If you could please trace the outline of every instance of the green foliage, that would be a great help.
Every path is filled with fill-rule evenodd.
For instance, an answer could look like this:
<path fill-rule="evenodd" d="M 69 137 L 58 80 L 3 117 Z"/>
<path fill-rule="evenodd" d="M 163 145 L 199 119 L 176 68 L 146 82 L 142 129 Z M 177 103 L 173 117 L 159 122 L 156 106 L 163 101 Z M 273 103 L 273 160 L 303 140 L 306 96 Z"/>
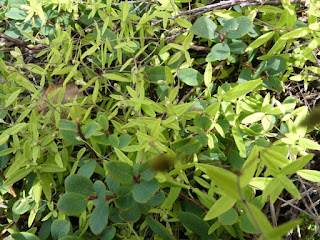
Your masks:
<path fill-rule="evenodd" d="M 61 2 L 49 1 L 0 0 L 1 33 L 0 72 L 0 190 L 1 238 L 37 240 L 142 239 L 241 239 L 245 237 L 278 240 L 294 228 L 292 235 L 297 236 L 296 226 L 300 224 L 300 230 L 313 224 L 315 233 L 319 233 L 315 223 L 317 212 L 308 205 L 304 211 L 304 202 L 309 202 L 311 198 L 298 204 L 302 221 L 293 219 L 284 212 L 278 220 L 271 207 L 281 205 L 283 200 L 289 206 L 307 196 L 305 180 L 320 183 L 320 174 L 314 163 L 319 159 L 309 152 L 320 150 L 316 110 L 308 114 L 306 91 L 318 95 L 314 82 L 320 73 L 317 55 L 318 51 L 320 26 L 318 22 L 320 1 L 312 0 L 306 5 L 285 0 L 272 5 L 244 3 L 240 7 L 231 5 L 221 10 L 222 1 L 203 7 L 209 2 L 197 0 L 188 5 L 183 1 L 115 1 L 107 0 L 76 3 L 70 0 Z M 67 92 L 71 84 L 78 87 L 85 97 L 77 97 Z M 44 95 L 43 90 L 59 82 L 62 87 Z M 37 111 L 37 106 L 47 105 L 43 111 Z"/>

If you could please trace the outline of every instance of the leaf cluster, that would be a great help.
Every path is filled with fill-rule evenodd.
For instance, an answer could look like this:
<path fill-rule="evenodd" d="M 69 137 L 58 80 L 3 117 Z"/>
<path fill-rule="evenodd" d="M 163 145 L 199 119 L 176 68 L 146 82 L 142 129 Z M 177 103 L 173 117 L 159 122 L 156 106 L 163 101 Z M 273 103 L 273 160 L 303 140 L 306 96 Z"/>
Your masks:
<path fill-rule="evenodd" d="M 249 1 L 240 6 L 234 5 L 236 1 L 223 1 L 205 6 L 211 1 L 197 0 L 187 4 L 183 1 L 116 1 L 106 0 L 81 2 L 48 0 L 44 1 L 0 0 L 1 39 L 0 66 L 0 193 L 0 238 L 37 240 L 136 239 L 242 239 L 250 238 L 277 240 L 293 229 L 292 235 L 301 236 L 296 227 L 307 228 L 311 218 L 314 234 L 319 233 L 317 210 L 306 187 L 320 180 L 320 173 L 313 163 L 318 158 L 309 152 L 320 150 L 316 135 L 318 110 L 308 115 L 312 101 L 306 98 L 306 92 L 317 93 L 314 83 L 320 73 L 317 55 L 318 51 L 320 26 L 318 21 L 320 2 L 312 0 L 306 6 L 298 1 L 283 0 L 272 5 L 261 5 L 259 1 Z M 66 102 L 65 94 L 70 83 L 77 86 L 81 94 L 71 97 Z M 62 87 L 45 97 L 42 92 L 57 84 Z M 291 203 L 306 203 L 304 198 L 308 198 L 309 204 L 296 206 Z M 40 105 L 48 107 L 42 111 L 36 110 Z M 292 207 L 288 211 L 281 204 Z M 302 221 L 293 217 L 300 214 Z M 223 9 L 220 4 L 230 4 Z"/>

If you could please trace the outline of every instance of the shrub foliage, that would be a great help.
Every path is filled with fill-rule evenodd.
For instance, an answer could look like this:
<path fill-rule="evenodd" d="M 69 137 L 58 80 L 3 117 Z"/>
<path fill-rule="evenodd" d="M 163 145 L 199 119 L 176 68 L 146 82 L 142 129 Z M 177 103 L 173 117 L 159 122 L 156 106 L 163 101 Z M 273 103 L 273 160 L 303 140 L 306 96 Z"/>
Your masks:
<path fill-rule="evenodd" d="M 319 110 L 307 115 L 317 102 L 317 84 L 320 72 L 318 53 L 320 26 L 320 2 L 316 0 L 298 1 L 285 0 L 262 3 L 258 0 L 214 1 L 201 0 L 189 1 L 111 1 L 0 0 L 1 39 L 0 66 L 0 121 L 0 192 L 0 238 L 37 240 L 112 239 L 240 239 L 254 238 L 275 240 L 287 235 L 308 238 L 319 234 L 317 204 L 314 199 L 319 197 L 316 183 L 320 181 L 316 153 L 319 149 L 317 127 Z M 76 84 L 82 94 L 74 95 L 67 88 Z M 59 83 L 61 88 L 54 87 L 44 95 L 44 89 Z"/>

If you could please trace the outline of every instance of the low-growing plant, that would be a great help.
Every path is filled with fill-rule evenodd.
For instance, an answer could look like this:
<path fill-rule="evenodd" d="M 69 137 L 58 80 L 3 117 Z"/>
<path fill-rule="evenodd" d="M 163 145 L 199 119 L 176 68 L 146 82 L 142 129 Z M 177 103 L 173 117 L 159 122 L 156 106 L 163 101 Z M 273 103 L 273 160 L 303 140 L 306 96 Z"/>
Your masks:
<path fill-rule="evenodd" d="M 269 1 L 264 4 L 257 0 L 215 1 L 114 1 L 108 0 L 81 2 L 68 0 L 61 2 L 51 1 L 0 0 L 1 39 L 0 66 L 0 121 L 0 207 L 0 237 L 19 240 L 130 239 L 281 239 L 286 235 L 314 238 L 319 232 L 318 205 L 312 197 L 319 198 L 316 182 L 320 182 L 320 173 L 317 166 L 318 154 L 317 109 L 308 115 L 317 100 L 317 83 L 320 72 L 318 53 L 320 26 L 318 22 L 320 4 L 317 0 L 299 1 Z M 66 100 L 70 83 L 79 89 Z M 312 233 L 300 232 L 312 228 Z M 43 93 L 49 87 L 54 90 Z"/>

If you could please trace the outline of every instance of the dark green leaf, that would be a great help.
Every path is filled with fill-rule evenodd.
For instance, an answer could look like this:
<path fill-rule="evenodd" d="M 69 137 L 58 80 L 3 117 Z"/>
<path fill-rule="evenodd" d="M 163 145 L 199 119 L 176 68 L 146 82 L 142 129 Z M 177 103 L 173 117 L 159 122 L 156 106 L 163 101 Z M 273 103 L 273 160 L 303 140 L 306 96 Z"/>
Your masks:
<path fill-rule="evenodd" d="M 190 86 L 196 86 L 200 85 L 203 81 L 203 77 L 197 70 L 189 68 L 182 68 L 184 69 L 180 69 L 180 70 L 178 73 L 178 77 L 179 77 L 181 81 Z"/>
<path fill-rule="evenodd" d="M 194 125 L 199 127 L 205 130 L 208 130 L 210 127 L 212 123 L 209 117 L 205 116 L 203 116 L 197 115 L 194 121 Z"/>
<path fill-rule="evenodd" d="M 116 232 L 116 228 L 114 227 L 107 227 L 100 235 L 100 239 L 103 240 L 110 240 L 114 239 L 115 234 Z"/>
<path fill-rule="evenodd" d="M 155 207 L 160 205 L 164 202 L 165 198 L 165 193 L 164 195 L 163 191 L 160 191 L 156 193 L 155 194 L 152 198 L 148 200 L 146 204 L 152 207 Z"/>
<path fill-rule="evenodd" d="M 196 234 L 202 237 L 206 237 L 208 236 L 209 224 L 206 222 L 201 218 L 191 213 L 185 212 L 178 212 L 177 215 L 179 219 L 184 226 L 189 229 Z"/>
<path fill-rule="evenodd" d="M 97 235 L 101 233 L 107 224 L 108 220 L 109 210 L 109 206 L 107 202 L 104 202 L 106 203 L 96 206 L 91 215 L 89 221 L 89 225 L 92 232 Z"/>
<path fill-rule="evenodd" d="M 99 127 L 98 123 L 94 122 L 90 122 L 87 127 L 85 131 L 85 138 L 87 139 L 91 137 Z"/>
<path fill-rule="evenodd" d="M 85 177 L 90 178 L 92 175 L 95 169 L 97 164 L 96 161 L 92 160 L 89 160 L 89 161 L 79 168 L 78 172 L 76 173 L 79 175 L 81 175 Z"/>
<path fill-rule="evenodd" d="M 95 206 L 103 204 L 106 200 L 106 187 L 104 183 L 102 181 L 98 180 L 96 181 L 95 181 L 93 185 L 94 189 L 98 196 L 98 199 L 93 200 Z"/>
<path fill-rule="evenodd" d="M 235 224 L 238 220 L 238 214 L 236 210 L 232 208 L 230 209 L 226 212 L 220 215 L 218 218 L 222 225 L 231 225 Z"/>
<path fill-rule="evenodd" d="M 214 58 L 214 60 L 221 60 L 219 61 L 226 59 L 230 56 L 230 50 L 229 46 L 225 43 L 224 44 L 220 43 L 216 43 L 218 44 L 214 45 L 212 49 L 211 48 L 211 53 Z"/>
<path fill-rule="evenodd" d="M 64 237 L 59 239 L 60 240 L 82 240 L 82 238 L 77 236 L 68 236 Z"/>
<path fill-rule="evenodd" d="M 232 53 L 241 54 L 245 53 L 246 47 L 247 49 L 247 45 L 244 41 L 240 40 L 233 40 L 229 45 L 230 50 Z"/>
<path fill-rule="evenodd" d="M 71 228 L 71 225 L 69 221 L 63 220 L 54 220 L 51 226 L 51 234 L 54 240 L 58 240 L 62 238 L 63 237 L 67 236 Z"/>
<path fill-rule="evenodd" d="M 252 23 L 251 19 L 245 16 L 234 18 L 229 20 L 225 22 L 223 29 L 220 31 L 222 34 L 226 34 L 227 39 L 228 38 L 235 39 L 240 38 L 248 33 L 249 30 L 251 29 Z"/>
<path fill-rule="evenodd" d="M 196 21 L 190 29 L 191 32 L 199 36 L 210 40 L 216 38 L 217 34 L 216 32 L 217 26 L 212 20 L 205 16 L 203 16 L 196 20 Z"/>
<path fill-rule="evenodd" d="M 148 80 L 154 83 L 156 83 L 160 80 L 166 80 L 165 69 L 165 67 L 161 66 L 156 66 L 151 68 L 150 68 L 146 70 L 146 72 L 148 76 Z"/>
<path fill-rule="evenodd" d="M 27 15 L 26 14 L 24 10 L 23 12 L 23 10 L 19 8 L 13 7 L 14 8 L 10 8 L 5 14 L 5 17 L 16 20 L 23 20 L 25 19 Z"/>
<path fill-rule="evenodd" d="M 120 137 L 119 135 L 119 140 L 120 142 L 118 147 L 117 148 L 121 150 L 122 148 L 128 145 L 131 141 L 131 137 L 128 135 L 121 135 Z"/>
<path fill-rule="evenodd" d="M 130 192 L 123 196 L 118 198 L 114 201 L 117 207 L 122 210 L 129 210 L 134 208 L 136 204 L 136 203 L 133 198 L 131 190 Z"/>
<path fill-rule="evenodd" d="M 62 196 L 59 200 L 58 203 L 58 207 L 60 211 L 61 211 L 65 214 L 71 216 L 79 216 L 86 208 L 87 202 L 86 197 L 82 194 L 76 193 L 70 192 L 72 193 L 67 193 Z"/>
<path fill-rule="evenodd" d="M 83 144 L 85 143 L 76 139 L 80 136 L 79 135 L 78 133 L 73 131 L 65 130 L 60 129 L 60 132 L 63 138 L 64 139 L 69 143 L 76 145 L 77 144 Z"/>
<path fill-rule="evenodd" d="M 77 124 L 74 122 L 67 120 L 63 119 L 59 121 L 58 125 L 59 129 L 67 130 L 76 131 L 77 131 Z"/>
<path fill-rule="evenodd" d="M 259 233 L 259 232 L 256 226 L 253 225 L 249 219 L 246 214 L 242 214 L 239 219 L 240 221 L 240 227 L 244 232 L 256 234 Z"/>
<path fill-rule="evenodd" d="M 150 181 L 145 181 L 143 180 L 139 183 L 134 185 L 133 188 L 133 196 L 134 200 L 140 203 L 145 203 L 157 192 L 159 188 L 159 184 L 157 180 L 154 179 Z"/>
<path fill-rule="evenodd" d="M 125 183 L 123 184 L 131 183 L 133 180 L 133 167 L 128 164 L 123 162 L 117 161 L 111 161 L 107 164 L 107 168 L 109 173 L 113 179 L 120 183 Z"/>
<path fill-rule="evenodd" d="M 152 231 L 158 235 L 163 239 L 170 240 L 175 240 L 176 238 L 170 233 L 168 231 L 162 224 L 148 216 L 146 218 L 147 225 L 148 224 Z"/>
<path fill-rule="evenodd" d="M 65 183 L 66 192 L 71 192 L 81 194 L 87 197 L 95 194 L 95 191 L 93 187 L 93 182 L 92 184 L 91 180 L 86 177 L 79 175 L 73 174 L 75 175 L 71 175 L 66 178 Z"/>
<path fill-rule="evenodd" d="M 120 214 L 120 218 L 126 221 L 128 221 L 133 222 L 133 223 L 138 221 L 140 218 L 142 213 L 141 212 L 140 208 L 136 205 L 136 207 L 130 210 L 126 211 L 121 211 Z"/>
<path fill-rule="evenodd" d="M 286 60 L 283 58 L 278 56 L 275 56 L 271 57 L 266 60 L 265 60 L 267 64 L 264 70 L 267 71 L 269 76 L 279 76 L 283 74 L 286 70 Z"/>

